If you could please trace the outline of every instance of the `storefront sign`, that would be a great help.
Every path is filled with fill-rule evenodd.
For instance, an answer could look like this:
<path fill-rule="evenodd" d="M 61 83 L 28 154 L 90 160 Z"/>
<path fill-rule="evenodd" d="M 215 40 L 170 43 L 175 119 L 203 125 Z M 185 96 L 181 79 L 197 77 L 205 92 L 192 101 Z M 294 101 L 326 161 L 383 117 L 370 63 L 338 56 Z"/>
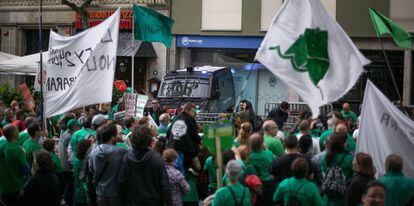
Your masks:
<path fill-rule="evenodd" d="M 114 13 L 116 11 L 89 11 L 88 13 L 89 23 L 89 27 L 92 27 L 98 25 Z M 131 30 L 132 28 L 132 24 L 133 14 L 132 10 L 128 10 L 130 11 L 121 11 L 121 18 L 119 26 L 120 30 Z M 78 12 L 76 15 L 76 21 L 74 22 L 74 26 L 76 30 L 81 29 L 82 27 L 82 20 L 81 16 Z"/>
<path fill-rule="evenodd" d="M 228 48 L 251 49 L 255 49 L 259 48 L 262 41 L 264 37 L 240 36 L 210 36 L 182 35 L 176 35 L 176 43 L 177 47 L 201 48 Z"/>

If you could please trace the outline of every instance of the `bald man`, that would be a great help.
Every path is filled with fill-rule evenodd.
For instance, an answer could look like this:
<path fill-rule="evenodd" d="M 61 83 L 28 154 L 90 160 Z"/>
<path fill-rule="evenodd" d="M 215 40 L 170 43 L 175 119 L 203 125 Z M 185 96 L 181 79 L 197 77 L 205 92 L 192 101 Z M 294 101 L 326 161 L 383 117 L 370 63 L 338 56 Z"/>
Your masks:
<path fill-rule="evenodd" d="M 348 119 L 351 118 L 354 124 L 355 123 L 357 122 L 357 115 L 353 112 L 350 110 L 350 106 L 349 103 L 345 102 L 343 105 L 343 111 L 342 109 L 341 114 L 344 120 L 347 122 Z"/>
<path fill-rule="evenodd" d="M 278 127 L 274 120 L 266 120 L 263 125 L 262 127 L 264 134 L 264 143 L 265 147 L 271 151 L 276 157 L 281 156 L 283 153 L 284 155 L 284 147 L 280 138 L 276 137 L 276 136 L 278 133 Z"/>
<path fill-rule="evenodd" d="M 348 132 L 348 127 L 344 124 L 338 124 L 335 129 L 335 133 L 346 133 L 347 137 L 346 144 L 346 151 L 349 152 L 353 153 L 354 152 L 356 147 L 356 143 L 354 139 L 352 137 Z"/>

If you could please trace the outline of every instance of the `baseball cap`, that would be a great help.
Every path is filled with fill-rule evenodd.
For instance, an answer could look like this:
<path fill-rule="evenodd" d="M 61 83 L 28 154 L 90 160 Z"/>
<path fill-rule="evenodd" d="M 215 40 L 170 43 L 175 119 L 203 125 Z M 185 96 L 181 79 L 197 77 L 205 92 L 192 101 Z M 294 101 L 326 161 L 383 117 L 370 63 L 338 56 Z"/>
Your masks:
<path fill-rule="evenodd" d="M 97 114 L 93 117 L 92 122 L 92 124 L 95 125 L 100 125 L 109 118 L 107 117 L 109 116 L 101 114 Z"/>
<path fill-rule="evenodd" d="M 116 121 L 120 121 L 125 119 L 125 112 L 123 111 L 119 112 L 116 112 L 114 115 L 114 120 Z"/>

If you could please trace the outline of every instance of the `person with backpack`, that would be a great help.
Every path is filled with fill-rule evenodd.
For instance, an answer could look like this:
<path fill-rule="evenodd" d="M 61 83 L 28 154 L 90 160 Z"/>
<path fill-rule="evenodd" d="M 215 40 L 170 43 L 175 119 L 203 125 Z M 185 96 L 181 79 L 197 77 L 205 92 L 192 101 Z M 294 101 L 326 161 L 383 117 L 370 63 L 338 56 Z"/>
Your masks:
<path fill-rule="evenodd" d="M 116 147 L 115 144 L 116 137 L 118 132 L 116 126 L 112 124 L 108 124 L 103 126 L 98 129 L 96 135 L 98 139 L 99 145 L 95 147 L 92 151 L 89 156 L 89 171 L 93 174 L 92 176 L 94 189 L 96 190 L 97 200 L 97 206 L 116 206 L 121 204 L 119 197 L 117 193 L 118 175 L 122 162 L 123 158 L 128 151 L 127 149 Z"/>
<path fill-rule="evenodd" d="M 79 142 L 76 146 L 76 155 L 73 161 L 74 179 L 74 205 L 79 206 L 86 206 L 88 205 L 87 200 L 87 195 L 86 184 L 82 181 L 81 174 L 83 170 L 84 166 L 84 160 L 87 156 L 87 153 L 92 144 L 90 140 L 86 139 L 84 139 Z"/>
<path fill-rule="evenodd" d="M 318 206 L 322 205 L 322 200 L 317 187 L 314 183 L 307 180 L 309 169 L 309 165 L 308 160 L 302 157 L 299 157 L 292 162 L 291 169 L 293 176 L 282 181 L 279 185 L 273 197 L 273 201 L 278 205 L 293 206 L 307 205 L 308 206 Z"/>
<path fill-rule="evenodd" d="M 245 187 L 239 182 L 239 178 L 241 174 L 242 168 L 239 162 L 235 160 L 230 160 L 226 166 L 226 173 L 230 180 L 229 185 L 221 188 L 216 192 L 213 202 L 212 201 L 212 206 L 226 206 L 230 205 L 239 206 L 247 206 L 251 205 L 250 195 L 249 188 Z"/>
<path fill-rule="evenodd" d="M 326 205 L 341 206 L 345 205 L 344 197 L 347 186 L 353 174 L 353 156 L 346 152 L 345 148 L 347 137 L 347 133 L 339 132 L 334 134 L 330 137 L 329 142 L 330 144 L 329 149 L 326 154 L 322 158 L 322 164 L 321 164 L 323 175 L 324 177 L 322 181 L 321 192 L 323 195 L 323 200 Z"/>

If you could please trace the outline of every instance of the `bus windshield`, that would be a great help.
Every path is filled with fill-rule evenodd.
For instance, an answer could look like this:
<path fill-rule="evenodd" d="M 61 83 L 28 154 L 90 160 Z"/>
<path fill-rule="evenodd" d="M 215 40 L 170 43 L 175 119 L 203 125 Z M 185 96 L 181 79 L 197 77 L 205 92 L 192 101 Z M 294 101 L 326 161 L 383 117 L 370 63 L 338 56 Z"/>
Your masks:
<path fill-rule="evenodd" d="M 209 80 L 207 79 L 203 79 L 184 77 L 186 78 L 178 78 L 168 79 L 164 80 L 161 86 L 160 91 L 158 95 L 158 97 L 178 97 L 201 98 L 208 98 L 209 90 Z"/>

